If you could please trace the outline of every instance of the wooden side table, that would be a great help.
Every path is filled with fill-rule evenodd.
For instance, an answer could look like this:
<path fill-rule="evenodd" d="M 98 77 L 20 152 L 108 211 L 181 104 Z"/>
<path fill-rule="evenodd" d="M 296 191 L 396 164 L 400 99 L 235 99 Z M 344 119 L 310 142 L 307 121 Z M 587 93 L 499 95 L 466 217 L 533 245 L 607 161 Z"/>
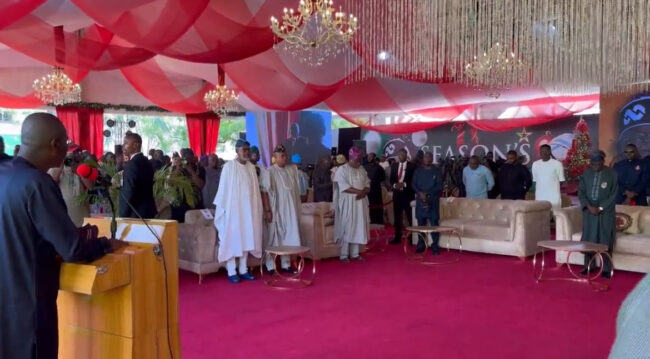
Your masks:
<path fill-rule="evenodd" d="M 605 256 L 612 264 L 610 275 L 610 279 L 613 275 L 614 270 L 612 258 L 608 252 L 608 245 L 585 242 L 547 240 L 536 243 L 541 250 L 541 260 L 538 270 L 537 259 L 538 253 L 534 253 L 533 264 L 534 275 L 537 282 L 549 280 L 560 280 L 581 282 L 590 284 L 596 291 L 605 291 L 609 289 L 609 283 L 596 280 L 602 273 Z M 561 251 L 567 252 L 567 266 L 572 277 L 562 277 L 544 278 L 545 260 L 544 254 L 546 250 Z M 587 266 L 587 270 L 590 272 L 592 265 L 595 265 L 595 261 L 599 259 L 601 266 L 594 276 L 589 273 L 585 276 L 574 272 L 570 263 L 570 258 L 573 253 L 590 253 L 594 254 Z"/>
<path fill-rule="evenodd" d="M 271 287 L 279 289 L 294 289 L 303 288 L 311 285 L 316 274 L 316 262 L 311 255 L 309 247 L 301 246 L 276 246 L 267 248 L 264 252 L 260 267 L 261 278 L 265 284 Z M 280 268 L 276 265 L 278 257 L 283 255 L 297 257 L 297 273 L 293 274 L 282 274 Z M 274 264 L 274 273 L 265 277 L 264 273 L 264 269 L 267 256 L 270 256 Z M 305 258 L 311 259 L 312 265 L 311 274 L 306 278 L 303 277 L 303 272 L 305 268 Z"/>
<path fill-rule="evenodd" d="M 403 247 L 408 259 L 420 262 L 421 264 L 432 265 L 438 265 L 449 264 L 459 262 L 462 251 L 462 239 L 457 228 L 446 226 L 411 226 L 406 228 L 405 234 L 403 237 Z M 453 259 L 444 261 L 434 261 L 426 258 L 426 254 L 429 247 L 428 239 L 429 235 L 434 233 L 448 234 L 456 237 L 459 243 L 459 249 L 456 256 Z M 414 246 L 409 246 L 409 240 L 412 234 L 417 234 L 419 239 L 423 239 L 425 246 L 425 251 L 421 253 L 414 253 Z M 446 245 L 447 252 L 451 251 L 447 240 Z"/>

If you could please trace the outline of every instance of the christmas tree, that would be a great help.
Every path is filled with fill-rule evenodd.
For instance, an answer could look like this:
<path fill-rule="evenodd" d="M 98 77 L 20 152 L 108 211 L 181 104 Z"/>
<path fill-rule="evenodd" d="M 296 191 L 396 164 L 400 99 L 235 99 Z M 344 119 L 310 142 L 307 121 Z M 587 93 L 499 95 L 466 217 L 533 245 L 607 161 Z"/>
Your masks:
<path fill-rule="evenodd" d="M 577 181 L 584 172 L 589 166 L 589 154 L 591 150 L 592 143 L 589 136 L 587 123 L 581 117 L 574 130 L 574 135 L 571 146 L 563 163 L 568 181 Z"/>

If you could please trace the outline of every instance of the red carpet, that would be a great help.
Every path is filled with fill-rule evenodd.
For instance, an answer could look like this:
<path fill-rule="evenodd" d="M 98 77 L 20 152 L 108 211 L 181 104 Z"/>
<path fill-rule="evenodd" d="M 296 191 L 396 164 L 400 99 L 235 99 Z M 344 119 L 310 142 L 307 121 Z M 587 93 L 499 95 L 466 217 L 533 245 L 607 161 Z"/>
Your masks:
<path fill-rule="evenodd" d="M 180 326 L 183 358 L 479 358 L 606 358 L 615 337 L 615 318 L 621 302 L 643 275 L 617 271 L 608 292 L 596 292 L 587 284 L 568 282 L 547 282 L 536 284 L 533 278 L 531 260 L 522 263 L 518 258 L 464 252 L 460 263 L 435 267 L 408 262 L 400 248 L 392 245 L 387 252 L 366 257 L 367 261 L 344 264 L 335 259 L 318 262 L 318 275 L 313 286 L 296 291 L 281 291 L 266 287 L 260 280 L 233 285 L 228 282 L 224 271 L 208 276 L 200 286 L 196 275 L 181 271 L 180 286 Z M 558 270 L 568 275 L 566 267 Z"/>

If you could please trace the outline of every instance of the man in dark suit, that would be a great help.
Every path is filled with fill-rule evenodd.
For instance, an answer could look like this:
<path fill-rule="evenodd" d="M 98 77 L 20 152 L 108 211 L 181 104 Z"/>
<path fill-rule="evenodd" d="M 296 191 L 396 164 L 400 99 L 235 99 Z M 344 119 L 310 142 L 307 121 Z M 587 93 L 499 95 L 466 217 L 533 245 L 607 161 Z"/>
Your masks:
<path fill-rule="evenodd" d="M 398 153 L 398 159 L 400 160 L 392 165 L 391 170 L 390 182 L 393 194 L 394 221 L 395 223 L 395 234 L 394 239 L 389 243 L 394 244 L 401 244 L 402 232 L 402 222 L 403 214 L 405 212 L 409 225 L 412 225 L 411 201 L 414 201 L 414 192 L 411 187 L 415 166 L 413 163 L 407 161 L 407 153 L 405 149 L 401 149 Z"/>
<path fill-rule="evenodd" d="M 154 218 L 157 213 L 155 201 L 153 195 L 153 182 L 154 172 L 149 160 L 141 153 L 142 139 L 138 134 L 132 133 L 127 133 L 124 138 L 123 147 L 124 154 L 130 159 L 124 166 L 123 179 L 123 184 L 120 191 L 119 206 L 119 216 L 125 218 L 138 218 L 138 216 L 131 206 L 136 210 L 139 215 L 146 219 Z"/>

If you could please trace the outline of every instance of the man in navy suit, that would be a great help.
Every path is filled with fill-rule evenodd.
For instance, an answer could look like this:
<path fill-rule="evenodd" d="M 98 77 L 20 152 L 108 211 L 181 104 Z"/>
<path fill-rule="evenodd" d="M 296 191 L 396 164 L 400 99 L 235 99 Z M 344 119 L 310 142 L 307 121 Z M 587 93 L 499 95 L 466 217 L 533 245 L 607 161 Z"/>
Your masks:
<path fill-rule="evenodd" d="M 124 138 L 123 147 L 124 154 L 129 157 L 129 161 L 125 164 L 123 174 L 123 184 L 120 191 L 119 206 L 119 216 L 125 218 L 139 218 L 138 213 L 142 218 L 149 219 L 154 218 L 157 213 L 156 205 L 153 195 L 153 182 L 154 172 L 150 162 L 141 152 L 142 139 L 138 134 L 132 133 L 127 133 Z M 137 213 L 131 208 L 132 206 L 137 212 Z"/>
<path fill-rule="evenodd" d="M 395 233 L 394 239 L 389 243 L 394 244 L 401 244 L 402 232 L 402 220 L 403 214 L 405 212 L 409 225 L 412 225 L 411 201 L 414 200 L 415 194 L 412 188 L 412 181 L 415 168 L 415 165 L 407 160 L 407 153 L 405 149 L 401 149 L 398 153 L 398 161 L 393 164 L 391 170 L 390 182 L 393 194 L 394 219 Z"/>

